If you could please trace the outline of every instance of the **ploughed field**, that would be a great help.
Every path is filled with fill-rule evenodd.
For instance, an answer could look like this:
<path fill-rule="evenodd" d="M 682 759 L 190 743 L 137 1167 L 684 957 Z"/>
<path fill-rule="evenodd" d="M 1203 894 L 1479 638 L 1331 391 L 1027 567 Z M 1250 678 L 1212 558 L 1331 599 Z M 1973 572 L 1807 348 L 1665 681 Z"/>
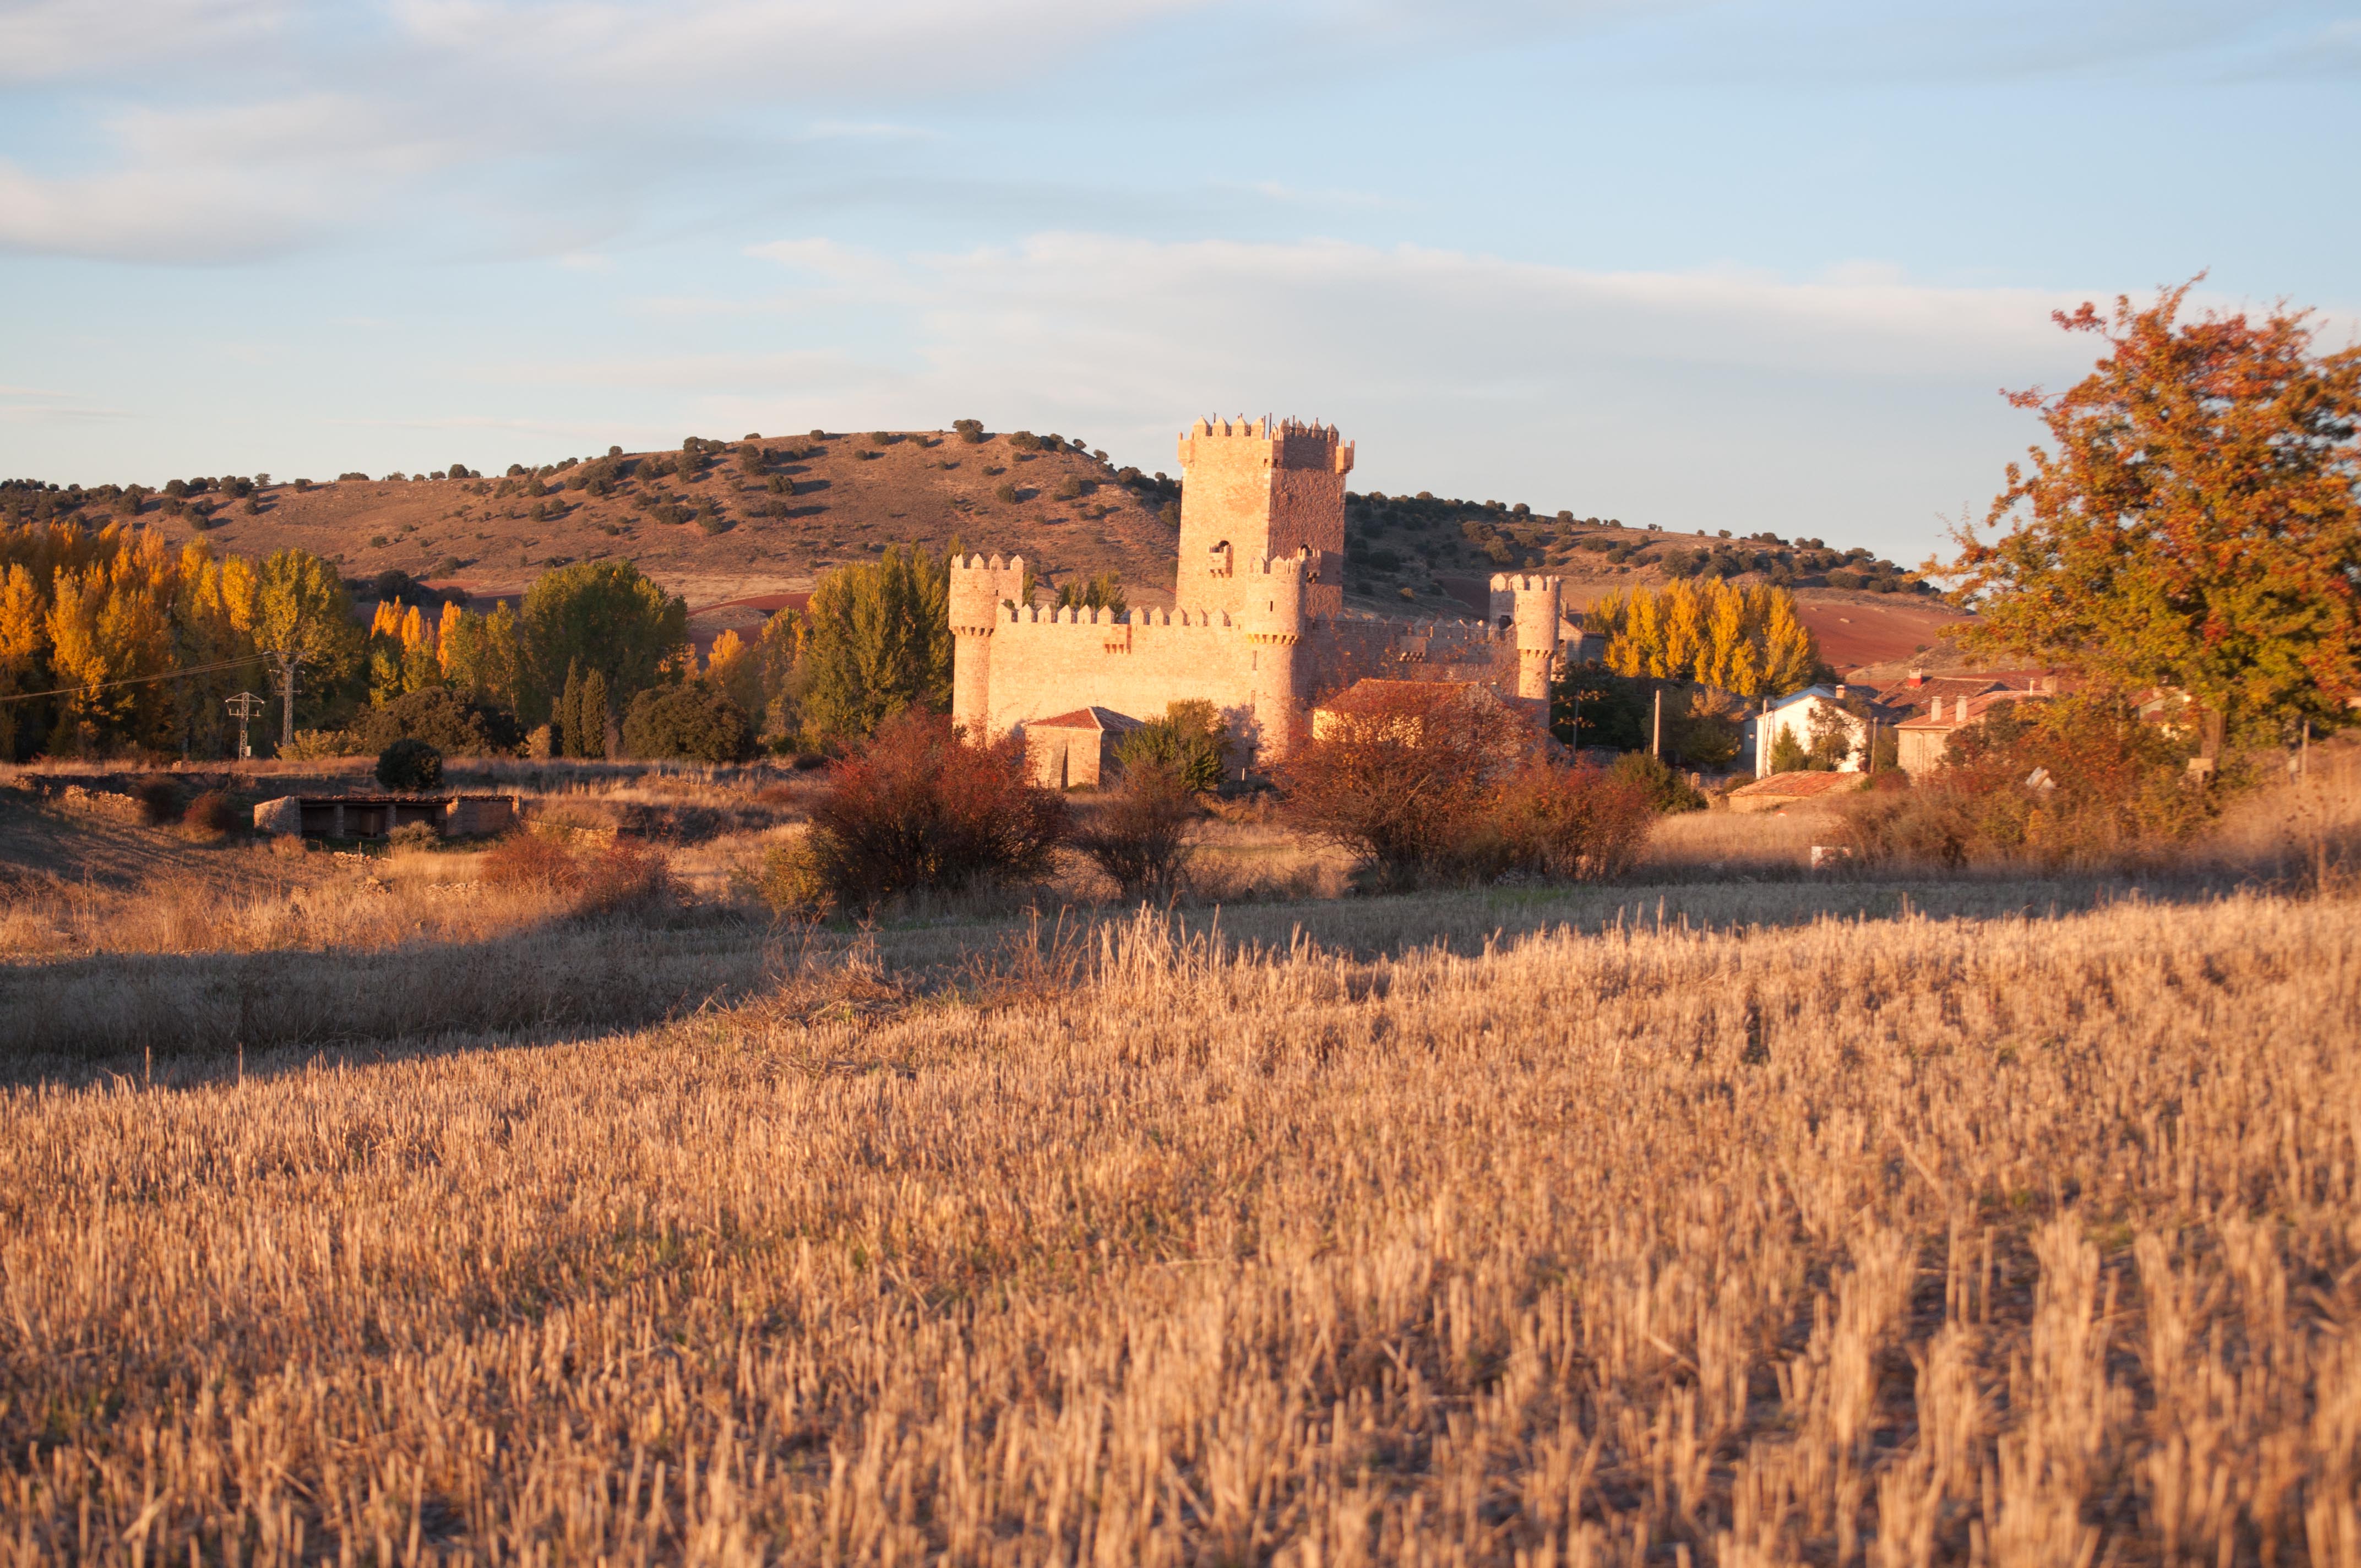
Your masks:
<path fill-rule="evenodd" d="M 153 1007 L 107 1056 L 88 1038 L 11 1061 L 0 1124 L 0 1557 L 96 1561 L 1763 1563 L 2361 1562 L 2361 921 L 2349 899 L 2235 893 L 2163 903 L 1993 882 L 1477 892 L 1051 922 L 920 922 L 863 934 L 577 920 L 533 932 L 528 962 L 487 934 L 347 950 L 115 953 L 17 966 L 0 992 L 0 1033 L 111 996 L 184 994 L 209 1043 L 178 1051 Z M 237 1022 L 305 994 L 337 998 L 313 1040 L 238 1052 Z M 545 1011 L 486 1025 L 442 994 L 529 978 Z"/>

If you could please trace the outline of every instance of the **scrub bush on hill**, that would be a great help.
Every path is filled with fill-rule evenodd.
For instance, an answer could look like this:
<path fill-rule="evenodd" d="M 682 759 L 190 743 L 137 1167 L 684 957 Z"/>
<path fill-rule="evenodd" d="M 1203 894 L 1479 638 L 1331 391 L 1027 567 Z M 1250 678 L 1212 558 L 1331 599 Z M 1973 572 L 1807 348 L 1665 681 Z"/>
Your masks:
<path fill-rule="evenodd" d="M 810 811 L 815 872 L 842 907 L 870 910 L 900 894 L 919 890 L 953 890 L 988 880 L 1037 881 L 1049 872 L 1055 849 L 1069 834 L 1069 810 L 1061 795 L 1029 782 L 1021 740 L 1012 736 L 982 747 L 960 740 L 948 718 L 914 709 L 887 721 L 870 742 L 835 768 L 830 786 Z"/>

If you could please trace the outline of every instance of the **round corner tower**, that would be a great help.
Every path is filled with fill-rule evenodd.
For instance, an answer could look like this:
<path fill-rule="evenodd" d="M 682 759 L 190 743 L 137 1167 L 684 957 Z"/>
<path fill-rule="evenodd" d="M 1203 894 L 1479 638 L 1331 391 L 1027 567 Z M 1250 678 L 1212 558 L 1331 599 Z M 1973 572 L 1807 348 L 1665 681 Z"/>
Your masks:
<path fill-rule="evenodd" d="M 1491 620 L 1496 630 L 1511 630 L 1518 657 L 1517 694 L 1521 698 L 1548 698 L 1553 667 L 1562 650 L 1562 579 L 1556 576 L 1496 573 L 1489 581 Z"/>
<path fill-rule="evenodd" d="M 977 741 L 990 739 L 990 643 L 998 624 L 1024 597 L 1024 562 L 1021 556 L 1004 559 L 978 554 L 955 558 L 950 564 L 948 602 L 950 624 L 954 637 L 953 715 L 954 724 Z"/>

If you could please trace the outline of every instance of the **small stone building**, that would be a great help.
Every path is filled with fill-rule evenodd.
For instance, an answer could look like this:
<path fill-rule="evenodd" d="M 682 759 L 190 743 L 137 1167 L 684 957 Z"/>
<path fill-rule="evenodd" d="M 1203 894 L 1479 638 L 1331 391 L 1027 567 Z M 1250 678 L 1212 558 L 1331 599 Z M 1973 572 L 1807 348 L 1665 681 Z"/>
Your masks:
<path fill-rule="evenodd" d="M 520 797 L 513 795 L 458 794 L 431 795 L 382 794 L 281 797 L 257 805 L 253 817 L 257 830 L 276 835 L 336 839 L 382 838 L 399 827 L 419 822 L 431 823 L 443 836 L 455 838 L 492 836 L 519 826 L 522 817 Z"/>
<path fill-rule="evenodd" d="M 1024 736 L 1027 760 L 1036 784 L 1051 788 L 1096 788 L 1112 777 L 1115 768 L 1115 751 L 1124 737 L 1142 728 L 1142 722 L 1101 707 L 1092 706 L 1026 724 Z"/>

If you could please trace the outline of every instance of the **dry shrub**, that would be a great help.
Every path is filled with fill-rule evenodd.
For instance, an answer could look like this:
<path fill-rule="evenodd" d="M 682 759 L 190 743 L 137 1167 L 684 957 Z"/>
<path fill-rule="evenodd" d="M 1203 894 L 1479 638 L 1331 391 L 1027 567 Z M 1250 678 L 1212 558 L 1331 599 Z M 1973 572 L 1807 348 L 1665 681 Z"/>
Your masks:
<path fill-rule="evenodd" d="M 1126 899 L 1167 897 L 1178 892 L 1189 854 L 1185 835 L 1199 814 L 1196 795 L 1173 763 L 1142 760 L 1128 766 L 1114 788 L 1105 793 L 1073 841 L 1120 889 Z"/>
<path fill-rule="evenodd" d="M 1879 789 L 1842 802 L 1842 840 L 1867 861 L 1949 867 L 2023 861 L 2046 865 L 2094 867 L 2145 860 L 2192 838 L 2215 817 L 2240 781 L 2233 774 L 2206 784 L 2187 773 L 2191 746 L 2159 726 L 2144 723 L 2119 696 L 2086 694 L 2043 701 L 2003 704 L 1951 737 L 1944 765 L 1913 787 Z"/>
<path fill-rule="evenodd" d="M 620 836 L 606 843 L 577 847 L 557 835 L 523 832 L 506 836 L 485 852 L 478 869 L 478 882 L 498 888 L 542 888 L 565 896 L 576 913 L 598 915 L 652 910 L 671 902 L 676 892 L 664 852 L 642 841 Z"/>
<path fill-rule="evenodd" d="M 478 881 L 492 887 L 537 887 L 565 890 L 576 885 L 576 857 L 567 844 L 556 836 L 522 830 L 502 837 L 482 854 L 478 868 Z"/>
<path fill-rule="evenodd" d="M 1488 793 L 1478 829 L 1470 838 L 1466 851 L 1471 869 L 1489 875 L 1519 874 L 1557 880 L 1600 880 L 1622 875 L 1637 861 L 1656 822 L 1658 813 L 1645 784 L 1607 770 L 1584 767 L 1565 768 L 1534 761 L 1500 778 Z"/>
<path fill-rule="evenodd" d="M 226 834 L 241 825 L 241 814 L 232 798 L 224 792 L 214 790 L 202 793 L 190 802 L 181 817 L 183 826 L 202 835 L 217 836 Z"/>
<path fill-rule="evenodd" d="M 1647 774 L 1555 766 L 1536 755 L 1533 736 L 1521 715 L 1480 692 L 1456 686 L 1404 685 L 1371 693 L 1353 711 L 1334 712 L 1321 735 L 1298 750 L 1281 771 L 1285 817 L 1298 829 L 1354 852 L 1380 887 L 1400 888 L 1428 880 L 1485 879 L 1510 875 L 1589 880 L 1621 873 L 1637 859 L 1659 809 Z"/>
<path fill-rule="evenodd" d="M 765 904 L 775 913 L 810 918 L 820 917 L 834 910 L 836 901 L 812 835 L 802 833 L 767 846 L 755 886 Z"/>
<path fill-rule="evenodd" d="M 953 891 L 984 881 L 1038 882 L 1052 869 L 1054 851 L 1069 831 L 1069 812 L 1062 796 L 1029 783 L 1021 740 L 1012 736 L 985 746 L 969 745 L 957 736 L 949 719 L 913 709 L 884 724 L 873 740 L 835 768 L 828 788 L 811 808 L 811 841 L 820 877 L 841 906 L 869 911 L 898 894 L 919 890 Z"/>
<path fill-rule="evenodd" d="M 144 820 L 148 826 L 160 826 L 178 821 L 184 814 L 185 801 L 179 784 L 170 779 L 154 777 L 140 784 L 136 792 Z"/>
<path fill-rule="evenodd" d="M 652 911 L 673 902 L 676 893 L 664 852 L 644 841 L 620 837 L 604 847 L 577 854 L 577 908 L 585 914 L 620 914 Z"/>
<path fill-rule="evenodd" d="M 1284 817 L 1297 829 L 1356 853 L 1382 887 L 1407 887 L 1432 874 L 1455 874 L 1465 859 L 1469 831 L 1482 817 L 1487 796 L 1498 779 L 1521 764 L 1534 742 L 1523 717 L 1465 685 L 1397 684 L 1362 689 L 1356 706 L 1329 709 L 1320 732 L 1295 748 L 1279 772 Z"/>

